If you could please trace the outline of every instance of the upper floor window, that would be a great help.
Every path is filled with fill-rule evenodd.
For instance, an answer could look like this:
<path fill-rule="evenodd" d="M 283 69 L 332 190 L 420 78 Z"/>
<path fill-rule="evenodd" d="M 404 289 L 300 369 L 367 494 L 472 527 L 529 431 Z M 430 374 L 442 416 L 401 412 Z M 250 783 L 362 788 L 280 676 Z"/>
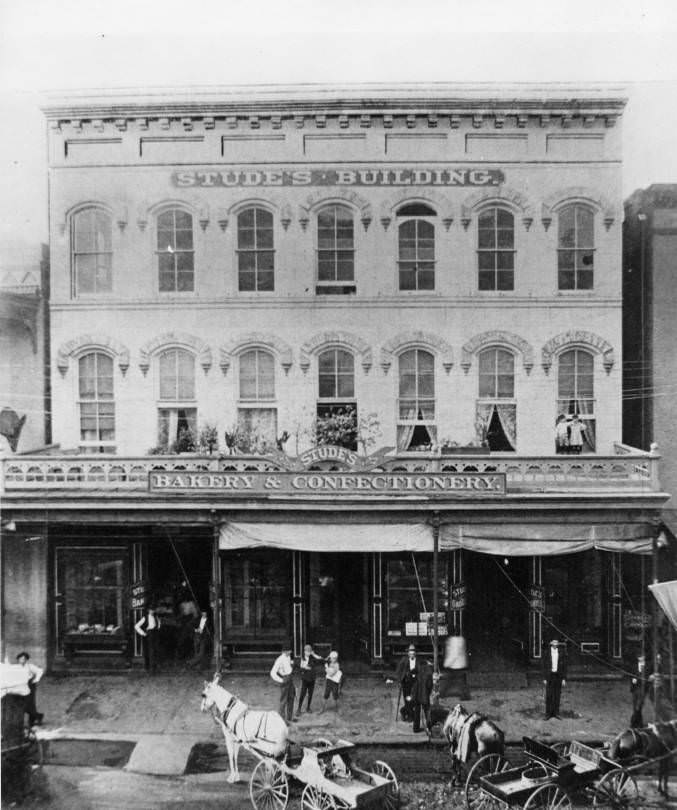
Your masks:
<path fill-rule="evenodd" d="M 274 242 L 273 215 L 265 209 L 258 207 L 252 207 L 244 210 L 238 214 L 237 220 L 238 288 L 240 292 L 274 291 Z"/>
<path fill-rule="evenodd" d="M 194 266 L 193 221 L 191 214 L 178 208 L 171 208 L 160 213 L 157 217 L 157 251 L 159 275 L 159 292 L 192 292 L 194 288 Z"/>
<path fill-rule="evenodd" d="M 180 349 L 167 349 L 158 358 L 159 373 L 158 437 L 160 446 L 170 449 L 175 445 L 188 449 L 194 449 L 197 429 L 197 409 L 193 404 L 195 400 L 195 358 L 190 352 Z"/>
<path fill-rule="evenodd" d="M 510 451 L 516 449 L 516 417 L 514 356 L 511 351 L 498 347 L 492 347 L 482 351 L 479 355 L 479 396 L 476 408 L 476 426 L 479 437 L 492 451 Z"/>
<path fill-rule="evenodd" d="M 437 213 L 429 206 L 421 203 L 416 203 L 402 206 L 396 215 L 405 219 L 398 225 L 399 290 L 435 290 L 435 228 L 433 219 Z"/>
<path fill-rule="evenodd" d="M 591 209 L 580 203 L 567 206 L 560 211 L 558 217 L 558 289 L 563 290 L 588 290 L 593 288 L 594 248 L 594 215 Z"/>
<path fill-rule="evenodd" d="M 277 434 L 277 409 L 275 405 L 275 368 L 273 355 L 269 352 L 259 349 L 252 349 L 242 353 L 239 358 L 239 403 L 237 417 L 237 435 L 235 440 L 242 452 L 267 452 L 274 447 Z"/>
<path fill-rule="evenodd" d="M 113 379 L 113 358 L 100 352 L 92 352 L 81 357 L 79 361 L 79 401 L 80 423 L 80 451 L 93 453 L 110 452 L 115 451 L 115 412 Z"/>
<path fill-rule="evenodd" d="M 397 444 L 399 450 L 417 450 L 430 449 L 436 438 L 434 356 L 425 350 L 414 349 L 403 352 L 399 357 L 399 384 Z"/>
<path fill-rule="evenodd" d="M 109 213 L 99 208 L 88 208 L 75 213 L 71 220 L 72 282 L 72 295 L 108 293 L 112 292 L 112 219 Z"/>
<path fill-rule="evenodd" d="M 478 290 L 496 290 L 514 290 L 515 231 L 513 214 L 504 208 L 492 207 L 481 212 L 478 218 Z"/>
<path fill-rule="evenodd" d="M 357 404 L 355 399 L 354 358 L 350 352 L 337 348 L 332 348 L 320 353 L 318 360 L 318 394 L 316 430 L 318 444 L 336 444 L 353 450 L 357 449 Z"/>
<path fill-rule="evenodd" d="M 595 436 L 594 357 L 590 352 L 581 349 L 570 349 L 559 355 L 558 366 L 558 394 L 556 432 L 556 446 L 557 452 L 579 453 L 583 450 L 594 452 L 596 447 Z"/>
<path fill-rule="evenodd" d="M 266 351 L 258 349 L 253 349 L 240 354 L 239 364 L 240 399 L 252 401 L 269 401 L 275 399 L 275 372 L 273 355 Z"/>
<path fill-rule="evenodd" d="M 317 294 L 341 294 L 355 292 L 354 257 L 354 235 L 353 214 L 346 205 L 329 205 L 321 209 L 317 216 Z"/>

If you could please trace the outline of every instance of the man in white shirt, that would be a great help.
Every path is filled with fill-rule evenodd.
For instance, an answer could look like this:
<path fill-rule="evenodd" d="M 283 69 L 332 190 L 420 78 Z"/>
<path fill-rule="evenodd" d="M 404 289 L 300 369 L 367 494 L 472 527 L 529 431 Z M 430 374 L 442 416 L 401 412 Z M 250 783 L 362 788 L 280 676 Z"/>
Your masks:
<path fill-rule="evenodd" d="M 134 628 L 136 633 L 142 637 L 144 641 L 144 657 L 146 670 L 151 673 L 157 672 L 157 665 L 159 641 L 160 620 L 157 616 L 154 607 L 149 606 L 140 620 L 136 623 Z"/>
<path fill-rule="evenodd" d="M 37 712 L 36 701 L 37 683 L 41 680 L 43 673 L 42 669 L 29 661 L 30 655 L 24 651 L 17 655 L 18 664 L 27 670 L 29 693 L 25 699 L 25 713 L 29 715 L 29 722 L 31 726 L 36 725 L 42 725 L 44 714 Z"/>
<path fill-rule="evenodd" d="M 280 693 L 279 712 L 283 719 L 288 723 L 293 720 L 293 710 L 295 699 L 295 690 L 292 676 L 293 672 L 292 653 L 292 646 L 290 643 L 285 645 L 281 653 L 276 659 L 270 672 L 271 678 L 280 685 Z"/>

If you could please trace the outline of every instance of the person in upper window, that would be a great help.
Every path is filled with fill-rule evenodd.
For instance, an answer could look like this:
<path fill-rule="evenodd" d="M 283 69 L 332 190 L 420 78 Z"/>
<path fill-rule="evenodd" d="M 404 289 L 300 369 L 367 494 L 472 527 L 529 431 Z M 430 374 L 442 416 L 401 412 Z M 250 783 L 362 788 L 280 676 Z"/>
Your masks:
<path fill-rule="evenodd" d="M 570 452 L 574 454 L 580 454 L 582 450 L 584 433 L 586 429 L 584 424 L 581 422 L 578 413 L 566 418 L 569 420 L 568 429 L 568 439 Z"/>
<path fill-rule="evenodd" d="M 555 431 L 556 451 L 558 453 L 565 453 L 569 452 L 569 435 L 567 419 L 564 414 L 560 414 L 557 418 Z"/>

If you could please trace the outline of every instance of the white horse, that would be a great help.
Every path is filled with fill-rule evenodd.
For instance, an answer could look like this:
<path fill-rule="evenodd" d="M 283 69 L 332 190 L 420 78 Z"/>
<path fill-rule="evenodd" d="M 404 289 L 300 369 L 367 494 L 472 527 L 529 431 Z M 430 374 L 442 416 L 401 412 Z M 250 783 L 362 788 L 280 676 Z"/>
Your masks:
<path fill-rule="evenodd" d="M 238 758 L 240 747 L 243 744 L 266 756 L 279 757 L 285 752 L 287 744 L 288 728 L 285 722 L 278 712 L 270 710 L 254 710 L 218 684 L 220 676 L 216 674 L 211 682 L 205 681 L 202 694 L 201 711 L 210 711 L 214 720 L 222 730 L 228 755 L 230 772 L 227 781 L 233 783 L 239 781 Z"/>

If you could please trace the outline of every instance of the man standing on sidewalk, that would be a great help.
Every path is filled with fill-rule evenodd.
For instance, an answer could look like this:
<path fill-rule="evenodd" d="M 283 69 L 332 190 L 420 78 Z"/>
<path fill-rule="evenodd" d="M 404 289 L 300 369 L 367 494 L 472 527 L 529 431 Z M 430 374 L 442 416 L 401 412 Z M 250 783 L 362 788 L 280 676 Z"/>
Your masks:
<path fill-rule="evenodd" d="M 143 616 L 135 625 L 135 632 L 143 638 L 145 665 L 147 671 L 152 674 L 156 672 L 158 655 L 159 639 L 160 620 L 156 615 L 154 606 L 149 606 Z"/>
<path fill-rule="evenodd" d="M 561 689 L 566 683 L 567 666 L 565 645 L 561 643 L 554 637 L 550 642 L 549 647 L 544 651 L 543 660 L 543 682 L 545 686 L 545 720 L 553 718 L 560 719 L 559 715 L 560 707 Z"/>
<path fill-rule="evenodd" d="M 29 693 L 25 699 L 25 712 L 29 717 L 29 723 L 31 726 L 36 725 L 42 725 L 43 719 L 43 714 L 37 711 L 36 702 L 37 685 L 43 674 L 43 670 L 39 667 L 29 661 L 30 655 L 24 651 L 17 655 L 18 664 L 25 669 L 28 674 L 28 681 Z"/>
<path fill-rule="evenodd" d="M 293 671 L 292 656 L 292 643 L 287 643 L 271 668 L 270 675 L 273 680 L 280 685 L 280 691 L 279 712 L 283 719 L 288 723 L 293 720 L 293 711 L 295 699 L 295 690 L 292 675 Z"/>

